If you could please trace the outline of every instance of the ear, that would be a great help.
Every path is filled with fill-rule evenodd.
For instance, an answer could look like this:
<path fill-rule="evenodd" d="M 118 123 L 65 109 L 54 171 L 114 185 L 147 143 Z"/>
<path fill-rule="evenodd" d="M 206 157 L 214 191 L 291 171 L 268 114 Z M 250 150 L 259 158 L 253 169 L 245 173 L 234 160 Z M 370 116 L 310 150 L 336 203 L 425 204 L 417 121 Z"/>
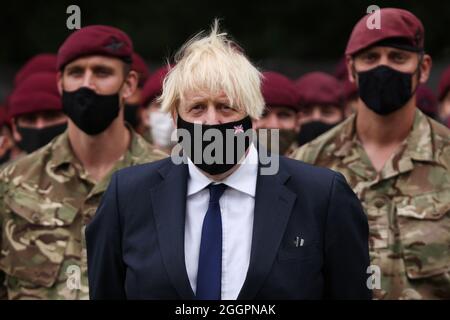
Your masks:
<path fill-rule="evenodd" d="M 21 141 L 22 139 L 21 135 L 20 134 L 17 129 L 16 122 L 16 118 L 12 118 L 14 119 L 11 119 L 11 124 L 13 137 L 14 141 Z"/>
<path fill-rule="evenodd" d="M 138 82 L 138 75 L 136 71 L 132 70 L 131 70 L 126 77 L 122 90 L 122 98 L 125 100 L 132 96 L 135 91 L 136 91 Z"/>
<path fill-rule="evenodd" d="M 357 79 L 355 77 L 354 70 L 354 59 L 350 56 L 346 56 L 346 64 L 348 76 L 348 80 L 352 83 L 356 84 Z"/>
<path fill-rule="evenodd" d="M 63 86 L 62 82 L 63 72 L 59 71 L 58 71 L 56 76 L 57 86 L 58 91 L 61 96 L 62 96 L 63 90 Z"/>
<path fill-rule="evenodd" d="M 432 59 L 430 55 L 426 54 L 425 54 L 422 59 L 422 62 L 420 66 L 420 77 L 419 82 L 423 84 L 423 83 L 427 82 L 427 81 L 429 77 L 432 65 Z"/>

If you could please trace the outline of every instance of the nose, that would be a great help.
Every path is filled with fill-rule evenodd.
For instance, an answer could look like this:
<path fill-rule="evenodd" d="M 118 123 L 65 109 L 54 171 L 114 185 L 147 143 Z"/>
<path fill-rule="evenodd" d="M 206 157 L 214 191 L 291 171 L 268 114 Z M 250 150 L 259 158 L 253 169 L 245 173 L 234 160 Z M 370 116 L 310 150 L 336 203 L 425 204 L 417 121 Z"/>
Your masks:
<path fill-rule="evenodd" d="M 312 115 L 312 121 L 320 121 L 322 118 L 322 113 L 320 109 L 321 108 L 315 107 L 317 108 L 314 108 Z"/>
<path fill-rule="evenodd" d="M 92 71 L 88 70 L 86 70 L 84 74 L 83 79 L 82 85 L 83 87 L 87 87 L 91 89 L 94 89 L 93 80 L 93 75 Z"/>
<path fill-rule="evenodd" d="M 390 64 L 390 62 L 387 54 L 383 53 L 380 57 L 378 66 L 382 65 L 387 66 L 391 65 Z"/>
<path fill-rule="evenodd" d="M 275 113 L 270 111 L 266 118 L 265 124 L 265 128 L 269 129 L 273 129 L 280 128 L 280 125 L 277 117 Z"/>
<path fill-rule="evenodd" d="M 205 114 L 204 122 L 202 123 L 209 125 L 213 125 L 220 124 L 221 122 L 220 115 L 217 111 L 213 104 L 208 104 L 207 111 Z"/>
<path fill-rule="evenodd" d="M 36 119 L 36 120 L 35 124 L 37 129 L 41 129 L 46 127 L 46 123 L 45 119 L 41 116 L 38 116 Z"/>

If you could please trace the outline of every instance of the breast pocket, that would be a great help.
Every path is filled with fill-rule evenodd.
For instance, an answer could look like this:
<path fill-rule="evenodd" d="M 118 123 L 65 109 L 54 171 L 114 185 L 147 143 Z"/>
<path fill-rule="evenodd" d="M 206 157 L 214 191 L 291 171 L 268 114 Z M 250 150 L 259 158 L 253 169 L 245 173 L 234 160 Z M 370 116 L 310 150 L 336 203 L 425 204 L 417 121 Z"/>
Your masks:
<path fill-rule="evenodd" d="M 373 252 L 388 248 L 390 239 L 389 236 L 389 218 L 392 213 L 393 206 L 391 201 L 388 196 L 381 194 L 377 194 L 376 196 L 372 197 L 363 204 L 365 211 L 367 215 L 369 227 L 369 243 L 370 251 Z"/>
<path fill-rule="evenodd" d="M 417 195 L 413 197 L 406 197 L 397 202 L 397 211 L 400 234 L 403 247 L 403 256 L 408 278 L 413 279 L 421 279 L 442 274 L 447 280 L 447 289 L 450 293 L 450 282 L 448 279 L 448 273 L 450 270 L 450 188 L 445 190 Z"/>
<path fill-rule="evenodd" d="M 40 286 L 51 287 L 56 282 L 70 237 L 70 226 L 77 215 L 77 209 L 67 203 L 54 202 L 46 198 L 40 198 L 33 194 L 16 190 L 13 195 L 5 195 L 5 203 L 8 211 L 3 222 L 2 248 L 0 258 L 0 266 L 8 275 Z"/>
<path fill-rule="evenodd" d="M 318 247 L 318 245 L 314 243 L 309 244 L 300 246 L 299 244 L 297 247 L 293 244 L 280 248 L 277 260 L 280 262 L 286 262 L 305 261 L 317 258 L 317 259 L 321 257 L 321 252 Z"/>

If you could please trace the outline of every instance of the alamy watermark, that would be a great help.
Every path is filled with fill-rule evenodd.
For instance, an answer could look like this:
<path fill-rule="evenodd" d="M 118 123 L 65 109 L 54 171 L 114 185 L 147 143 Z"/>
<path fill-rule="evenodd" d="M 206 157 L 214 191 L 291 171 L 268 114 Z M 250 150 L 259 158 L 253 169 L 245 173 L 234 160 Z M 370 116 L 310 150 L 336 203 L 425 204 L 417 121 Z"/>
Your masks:
<path fill-rule="evenodd" d="M 258 150 L 258 160 L 261 165 L 259 169 L 261 175 L 273 175 L 277 173 L 279 169 L 279 129 L 261 129 L 257 132 L 252 129 L 244 131 L 241 129 L 227 129 L 224 134 L 219 130 L 214 128 L 210 128 L 203 131 L 200 125 L 194 127 L 193 137 L 189 130 L 177 128 L 172 134 L 171 139 L 172 142 L 178 142 L 171 151 L 171 158 L 174 164 L 188 164 L 188 158 L 195 164 L 234 164 L 238 160 L 243 160 L 248 148 L 252 143 Z M 267 141 L 270 139 L 271 151 L 267 150 L 263 141 Z"/>
<path fill-rule="evenodd" d="M 367 14 L 370 14 L 366 21 L 366 27 L 370 30 L 379 29 L 377 30 L 381 29 L 381 16 L 380 7 L 376 5 L 370 5 L 367 9 Z"/>
<path fill-rule="evenodd" d="M 81 28 L 81 10 L 79 6 L 77 5 L 71 5 L 67 7 L 66 12 L 66 13 L 71 15 L 66 19 L 66 27 L 70 30 L 76 30 Z"/>

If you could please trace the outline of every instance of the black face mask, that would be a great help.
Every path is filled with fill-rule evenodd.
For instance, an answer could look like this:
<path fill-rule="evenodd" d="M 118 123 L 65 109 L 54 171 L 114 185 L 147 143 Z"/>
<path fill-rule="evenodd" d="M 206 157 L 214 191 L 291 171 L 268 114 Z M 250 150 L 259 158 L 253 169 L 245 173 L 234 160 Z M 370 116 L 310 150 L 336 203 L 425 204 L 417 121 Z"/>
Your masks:
<path fill-rule="evenodd" d="M 130 124 L 133 128 L 136 128 L 139 124 L 138 111 L 140 107 L 140 105 L 138 104 L 125 104 L 124 109 L 124 118 L 126 122 Z"/>
<path fill-rule="evenodd" d="M 221 174 L 233 168 L 244 155 L 252 140 L 253 135 L 248 135 L 244 140 L 244 136 L 252 127 L 252 122 L 249 115 L 241 120 L 233 122 L 215 125 L 203 125 L 186 122 L 178 115 L 177 122 L 177 129 L 185 129 L 190 136 L 190 140 L 184 141 L 182 134 L 177 130 L 179 141 L 187 155 L 198 168 L 212 175 Z M 208 152 L 210 149 L 204 154 L 205 149 L 214 141 L 214 135 L 211 141 L 204 139 L 204 133 L 209 129 L 217 129 L 220 133 L 223 142 L 222 155 L 217 155 L 218 159 L 209 164 L 204 158 L 205 154 L 215 157 L 215 151 Z M 227 139 L 227 130 L 229 130 L 228 136 L 232 135 L 233 139 Z M 232 150 L 234 157 L 227 157 Z M 238 141 L 244 141 L 243 148 Z"/>
<path fill-rule="evenodd" d="M 315 139 L 315 138 L 329 130 L 338 124 L 339 122 L 332 124 L 325 123 L 320 121 L 313 121 L 302 124 L 301 127 L 300 132 L 298 136 L 298 141 L 299 145 L 302 145 L 307 143 Z"/>
<path fill-rule="evenodd" d="M 21 127 L 17 126 L 17 129 L 22 139 L 16 143 L 19 148 L 27 153 L 31 153 L 47 144 L 55 137 L 59 135 L 65 131 L 67 127 L 66 123 L 57 125 L 51 126 L 39 129 L 33 128 L 29 128 Z"/>
<path fill-rule="evenodd" d="M 404 73 L 396 70 L 384 65 L 382 65 L 364 72 L 358 72 L 358 87 L 359 95 L 362 100 L 371 110 L 380 115 L 387 115 L 401 108 L 410 100 L 414 93 L 412 90 L 412 78 L 415 73 Z"/>
<path fill-rule="evenodd" d="M 97 135 L 105 130 L 119 114 L 119 95 L 118 93 L 110 95 L 99 95 L 94 91 L 86 87 L 82 87 L 77 90 L 70 92 L 64 91 L 62 96 L 63 110 L 70 119 L 74 122 L 77 127 L 89 135 Z"/>

